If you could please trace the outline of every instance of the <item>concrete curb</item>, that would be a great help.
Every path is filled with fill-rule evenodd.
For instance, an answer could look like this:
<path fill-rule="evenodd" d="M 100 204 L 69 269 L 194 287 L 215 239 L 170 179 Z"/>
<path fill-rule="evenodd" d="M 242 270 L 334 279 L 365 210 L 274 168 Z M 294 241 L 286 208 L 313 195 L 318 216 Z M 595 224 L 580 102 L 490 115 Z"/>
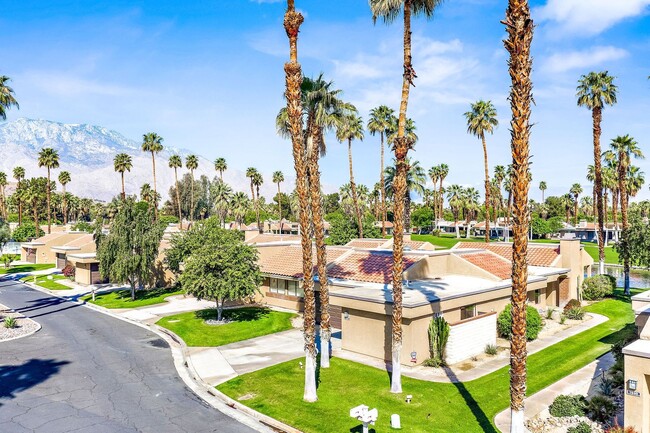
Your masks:
<path fill-rule="evenodd" d="M 154 324 L 149 325 L 124 317 L 105 308 L 79 299 L 69 299 L 61 294 L 29 283 L 25 283 L 30 287 L 41 292 L 54 296 L 137 326 L 150 331 L 162 338 L 168 343 L 177 372 L 185 384 L 198 396 L 209 405 L 244 425 L 262 433 L 302 433 L 302 432 L 275 419 L 254 410 L 232 399 L 208 384 L 202 381 L 191 362 L 191 357 L 187 356 L 187 347 L 184 341 L 173 332 Z"/>
<path fill-rule="evenodd" d="M 0 340 L 0 344 L 4 343 L 5 342 L 16 340 L 22 338 L 28 337 L 35 334 L 36 333 L 42 329 L 42 326 L 37 322 L 31 319 L 24 316 L 22 318 L 29 320 L 37 325 L 36 329 L 26 334 L 17 336 L 11 338 Z"/>

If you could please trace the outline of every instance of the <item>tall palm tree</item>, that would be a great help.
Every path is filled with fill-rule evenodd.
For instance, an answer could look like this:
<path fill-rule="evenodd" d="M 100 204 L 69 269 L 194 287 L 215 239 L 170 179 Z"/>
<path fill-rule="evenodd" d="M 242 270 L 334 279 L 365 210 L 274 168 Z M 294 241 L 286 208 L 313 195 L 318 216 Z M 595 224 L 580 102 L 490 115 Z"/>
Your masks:
<path fill-rule="evenodd" d="M 305 143 L 303 131 L 303 113 L 301 89 L 302 77 L 302 70 L 297 55 L 297 43 L 300 26 L 304 20 L 303 16 L 295 10 L 295 0 L 287 0 L 287 9 L 284 19 L 284 27 L 289 40 L 290 52 L 290 60 L 284 66 L 286 81 L 285 97 L 287 101 L 287 116 L 292 144 L 292 151 L 296 176 L 296 187 L 299 203 L 299 221 L 301 236 L 304 301 L 304 319 L 303 332 L 305 343 L 305 384 L 303 397 L 304 401 L 313 402 L 317 400 L 316 373 L 315 307 L 315 298 L 313 276 L 312 244 L 309 234 L 309 221 L 310 215 L 307 164 L 305 152 Z"/>
<path fill-rule="evenodd" d="M 18 222 L 19 226 L 22 225 L 22 221 L 23 201 L 21 196 L 19 192 L 20 192 L 22 181 L 25 177 L 25 168 L 18 166 L 13 169 L 13 177 L 17 182 L 17 186 L 16 190 L 17 194 L 18 214 Z"/>
<path fill-rule="evenodd" d="M 539 184 L 539 188 L 541 192 L 542 196 L 541 203 L 545 203 L 545 201 L 544 194 L 547 189 L 547 185 L 545 181 L 541 181 Z"/>
<path fill-rule="evenodd" d="M 581 76 L 577 90 L 577 102 L 578 106 L 583 106 L 592 111 L 593 135 L 594 169 L 595 179 L 594 183 L 595 191 L 596 204 L 598 215 L 599 270 L 600 275 L 604 273 L 605 254 L 604 249 L 605 240 L 604 225 L 605 218 L 602 191 L 601 147 L 600 142 L 601 135 L 602 111 L 606 105 L 614 105 L 617 101 L 617 87 L 614 83 L 614 77 L 610 76 L 607 71 L 601 72 L 590 72 L 589 74 Z"/>
<path fill-rule="evenodd" d="M 257 214 L 258 205 L 258 201 L 255 194 L 255 184 L 254 182 L 255 178 L 259 173 L 257 169 L 253 167 L 249 167 L 246 171 L 246 177 L 248 177 L 250 181 L 251 200 L 255 207 Z M 258 220 L 258 228 L 261 234 L 262 227 L 261 229 Z"/>
<path fill-rule="evenodd" d="M 628 170 L 627 183 L 627 187 L 628 193 L 631 197 L 635 197 L 642 187 L 645 182 L 645 178 L 644 174 L 639 167 L 631 165 Z"/>
<path fill-rule="evenodd" d="M 618 162 L 618 188 L 620 195 L 620 199 L 622 219 L 621 250 L 625 253 L 623 254 L 624 276 L 624 294 L 630 295 L 629 275 L 630 267 L 630 259 L 627 250 L 628 212 L 629 191 L 627 183 L 629 174 L 630 162 L 631 157 L 639 159 L 645 158 L 636 141 L 629 135 L 615 137 L 610 144 L 611 150 L 616 153 Z"/>
<path fill-rule="evenodd" d="M 221 226 L 225 228 L 225 221 L 233 196 L 233 190 L 229 185 L 219 179 L 214 185 L 211 192 L 214 199 L 214 206 L 217 213 L 219 215 Z"/>
<path fill-rule="evenodd" d="M 453 214 L 454 215 L 456 236 L 458 238 L 460 238 L 460 233 L 458 223 L 460 213 L 463 203 L 464 188 L 459 185 L 451 185 L 447 190 L 447 198 Z"/>
<path fill-rule="evenodd" d="M 8 183 L 7 176 L 5 172 L 0 172 L 0 214 L 6 221 L 8 215 L 7 208 L 7 204 L 5 192 L 5 189 Z"/>
<path fill-rule="evenodd" d="M 114 171 L 120 173 L 121 177 L 122 192 L 121 194 L 122 200 L 126 200 L 125 188 L 124 173 L 131 170 L 132 166 L 132 158 L 129 154 L 123 153 L 118 153 L 114 158 Z"/>
<path fill-rule="evenodd" d="M 511 433 L 521 433 L 525 432 L 524 419 L 524 401 L 526 394 L 526 318 L 528 277 L 527 266 L 527 257 L 529 219 L 528 197 L 530 183 L 529 160 L 530 120 L 532 97 L 532 82 L 531 78 L 532 62 L 530 48 L 532 43 L 534 24 L 531 17 L 528 0 L 509 0 L 504 22 L 508 36 L 504 43 L 510 57 L 508 63 L 511 80 L 510 104 L 512 113 L 511 132 L 512 174 L 511 178 L 513 199 L 513 235 L 512 284 L 512 323 L 510 381 Z"/>
<path fill-rule="evenodd" d="M 252 181 L 256 189 L 256 202 L 255 200 L 256 208 L 256 216 L 259 233 L 263 233 L 263 225 L 260 220 L 260 192 L 259 190 L 264 181 L 263 177 L 261 173 L 258 172 L 253 176 Z"/>
<path fill-rule="evenodd" d="M 433 203 L 432 207 L 433 213 L 433 222 L 437 221 L 439 217 L 437 214 L 438 210 L 437 202 L 438 196 L 436 189 L 437 184 L 440 177 L 440 166 L 434 166 L 429 169 L 428 174 L 432 182 L 433 186 Z"/>
<path fill-rule="evenodd" d="M 480 208 L 479 202 L 480 198 L 480 193 L 475 188 L 469 187 L 471 188 L 466 188 L 463 192 L 461 199 L 465 215 L 466 227 L 466 238 L 470 239 L 470 235 L 471 231 L 470 228 L 471 220 L 475 217 L 477 213 Z"/>
<path fill-rule="evenodd" d="M 386 232 L 385 223 L 387 219 L 385 182 L 384 175 L 384 149 L 385 145 L 384 140 L 387 133 L 391 125 L 391 119 L 394 118 L 394 110 L 384 105 L 381 105 L 371 110 L 367 126 L 368 131 L 374 136 L 375 134 L 379 133 L 380 137 L 380 180 L 381 202 L 382 233 L 382 237 L 386 237 Z"/>
<path fill-rule="evenodd" d="M 580 195 L 583 191 L 582 186 L 578 183 L 574 183 L 571 188 L 570 192 L 573 197 L 574 207 L 574 225 L 577 226 L 578 222 L 578 211 L 579 197 Z"/>
<path fill-rule="evenodd" d="M 63 212 L 64 224 L 67 225 L 68 219 L 67 199 L 66 190 L 66 185 L 71 182 L 71 174 L 67 171 L 62 171 L 59 173 L 58 180 L 62 187 L 63 197 Z"/>
<path fill-rule="evenodd" d="M 362 118 L 354 113 L 350 113 L 344 117 L 337 129 L 336 135 L 338 140 L 341 142 L 347 141 L 348 145 L 349 175 L 356 216 L 358 225 L 360 238 L 363 238 L 362 214 L 359 205 L 356 186 L 354 179 L 353 169 L 352 146 L 352 140 L 363 140 L 364 136 Z"/>
<path fill-rule="evenodd" d="M 618 154 L 612 150 L 608 150 L 603 153 L 603 159 L 604 165 L 602 168 L 602 176 L 603 196 L 605 220 L 605 225 L 607 225 L 609 218 L 607 203 L 608 191 L 610 191 L 612 196 L 612 213 L 614 228 L 614 240 L 618 241 L 619 226 L 618 221 L 619 190 L 618 173 L 619 169 L 618 164 Z M 606 233 L 606 239 L 605 246 L 607 246 L 607 227 L 605 227 Z"/>
<path fill-rule="evenodd" d="M 182 159 L 180 155 L 171 155 L 168 164 L 174 171 L 175 180 L 176 198 L 178 210 L 179 224 L 180 230 L 183 229 L 181 208 L 179 186 L 177 173 L 178 169 L 183 167 Z"/>
<path fill-rule="evenodd" d="M 247 195 L 243 192 L 240 191 L 235 193 L 232 197 L 231 202 L 231 211 L 235 220 L 238 225 L 239 229 L 241 229 L 241 225 L 243 222 L 246 213 L 250 207 L 250 203 Z"/>
<path fill-rule="evenodd" d="M 151 153 L 152 160 L 153 182 L 153 190 L 157 195 L 156 167 L 155 160 L 155 155 L 163 150 L 163 138 L 154 132 L 150 132 L 143 135 L 143 142 L 141 146 L 142 151 Z M 157 206 L 154 206 L 154 217 L 157 221 Z"/>
<path fill-rule="evenodd" d="M 489 208 L 490 198 L 490 184 L 487 147 L 485 137 L 486 133 L 493 134 L 494 128 L 498 126 L 496 107 L 489 101 L 480 100 L 475 103 L 471 104 L 471 110 L 464 114 L 468 127 L 467 131 L 481 140 L 483 148 L 484 162 L 485 206 L 486 221 L 485 242 L 488 243 L 490 234 L 489 233 L 490 212 Z"/>
<path fill-rule="evenodd" d="M 438 166 L 439 168 L 439 187 L 438 191 L 439 203 L 439 214 L 440 218 L 444 218 L 444 202 L 443 187 L 443 183 L 449 173 L 449 168 L 447 164 L 442 163 Z"/>
<path fill-rule="evenodd" d="M 220 178 L 223 182 L 223 172 L 227 170 L 227 163 L 225 159 L 226 158 L 220 157 L 215 160 L 214 164 L 215 170 L 219 172 L 220 176 Z"/>
<path fill-rule="evenodd" d="M 194 180 L 194 172 L 198 167 L 198 156 L 191 154 L 186 156 L 186 160 L 185 162 L 186 168 L 190 170 L 191 182 L 192 180 L 191 187 L 190 214 L 189 218 L 192 223 L 195 209 L 195 196 L 194 189 L 195 191 Z"/>
<path fill-rule="evenodd" d="M 410 210 L 412 201 L 411 196 L 411 192 L 421 196 L 424 195 L 426 180 L 426 173 L 417 160 L 413 161 L 409 158 L 407 158 L 407 163 L 408 169 L 406 179 L 406 193 L 404 197 L 404 205 L 405 209 L 404 224 L 405 229 L 409 232 L 411 227 Z M 385 170 L 387 190 L 387 195 L 394 197 L 394 185 L 396 174 L 395 165 L 386 168 Z"/>
<path fill-rule="evenodd" d="M 59 156 L 57 151 L 52 148 L 44 148 L 39 152 L 38 159 L 38 167 L 46 167 L 47 171 L 47 180 L 48 182 L 46 190 L 47 209 L 48 229 L 48 234 L 51 234 L 51 170 L 59 167 Z"/>
<path fill-rule="evenodd" d="M 19 105 L 14 95 L 14 90 L 6 84 L 12 80 L 6 76 L 0 76 L 0 116 L 4 121 L 7 117 L 5 112 L 12 107 L 15 107 L 19 109 Z"/>
<path fill-rule="evenodd" d="M 283 225 L 282 210 L 282 201 L 280 185 L 285 180 L 282 171 L 275 171 L 272 176 L 272 180 L 277 186 L 278 210 L 280 229 L 280 233 L 282 234 Z"/>

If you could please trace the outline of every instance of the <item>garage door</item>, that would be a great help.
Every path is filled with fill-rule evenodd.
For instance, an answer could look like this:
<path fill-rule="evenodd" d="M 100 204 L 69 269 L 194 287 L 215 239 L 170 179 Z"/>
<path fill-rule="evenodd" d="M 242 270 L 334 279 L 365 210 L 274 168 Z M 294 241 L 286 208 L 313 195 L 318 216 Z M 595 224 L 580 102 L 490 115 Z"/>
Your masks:
<path fill-rule="evenodd" d="M 36 263 L 36 250 L 34 249 L 27 249 L 26 261 L 34 264 Z"/>
<path fill-rule="evenodd" d="M 66 258 L 65 254 L 61 253 L 57 253 L 56 256 L 56 268 L 61 269 L 63 269 L 66 265 Z"/>
<path fill-rule="evenodd" d="M 330 323 L 332 328 L 341 329 L 342 325 L 342 308 L 343 307 L 330 305 Z"/>
<path fill-rule="evenodd" d="M 99 264 L 97 263 L 92 263 L 90 267 L 91 275 L 91 284 L 100 284 L 104 281 L 102 281 L 99 269 Z"/>

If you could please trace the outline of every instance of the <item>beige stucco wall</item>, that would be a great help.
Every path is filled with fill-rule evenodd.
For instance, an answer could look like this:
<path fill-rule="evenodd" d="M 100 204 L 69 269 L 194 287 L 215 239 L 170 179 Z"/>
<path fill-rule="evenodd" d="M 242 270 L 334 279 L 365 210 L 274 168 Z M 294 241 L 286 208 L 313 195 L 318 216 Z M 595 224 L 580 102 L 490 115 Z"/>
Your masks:
<path fill-rule="evenodd" d="M 638 380 L 637 392 L 641 395 L 637 396 L 629 395 L 626 391 L 625 398 L 624 421 L 625 427 L 633 427 L 640 433 L 650 433 L 650 359 L 636 356 L 625 355 L 625 388 L 627 389 L 629 379 Z"/>
<path fill-rule="evenodd" d="M 559 265 L 560 267 L 572 269 L 567 276 L 569 285 L 568 296 L 560 298 L 560 305 L 562 306 L 572 299 L 578 299 L 578 291 L 584 280 L 584 272 L 586 265 L 581 245 L 579 240 L 560 240 L 560 249 L 561 259 Z"/>
<path fill-rule="evenodd" d="M 81 263 L 77 262 L 75 265 L 75 282 L 86 285 L 90 284 L 91 277 L 90 264 L 88 263 Z"/>
<path fill-rule="evenodd" d="M 496 345 L 497 332 L 496 325 L 496 314 L 491 313 L 462 321 L 451 325 L 448 343 L 446 349 L 446 360 L 450 365 L 470 358 L 484 352 L 487 345 Z"/>

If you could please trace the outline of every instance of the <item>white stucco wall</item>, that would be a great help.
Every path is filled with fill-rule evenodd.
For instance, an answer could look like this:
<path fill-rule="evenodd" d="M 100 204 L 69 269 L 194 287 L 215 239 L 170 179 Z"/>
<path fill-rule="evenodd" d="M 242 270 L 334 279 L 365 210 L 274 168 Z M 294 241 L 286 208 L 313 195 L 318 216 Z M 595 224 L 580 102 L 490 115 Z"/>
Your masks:
<path fill-rule="evenodd" d="M 450 327 L 450 333 L 446 349 L 446 363 L 453 364 L 467 359 L 484 352 L 485 348 L 488 344 L 496 345 L 497 332 L 496 325 L 497 314 L 489 314 L 484 316 L 461 322 Z"/>

